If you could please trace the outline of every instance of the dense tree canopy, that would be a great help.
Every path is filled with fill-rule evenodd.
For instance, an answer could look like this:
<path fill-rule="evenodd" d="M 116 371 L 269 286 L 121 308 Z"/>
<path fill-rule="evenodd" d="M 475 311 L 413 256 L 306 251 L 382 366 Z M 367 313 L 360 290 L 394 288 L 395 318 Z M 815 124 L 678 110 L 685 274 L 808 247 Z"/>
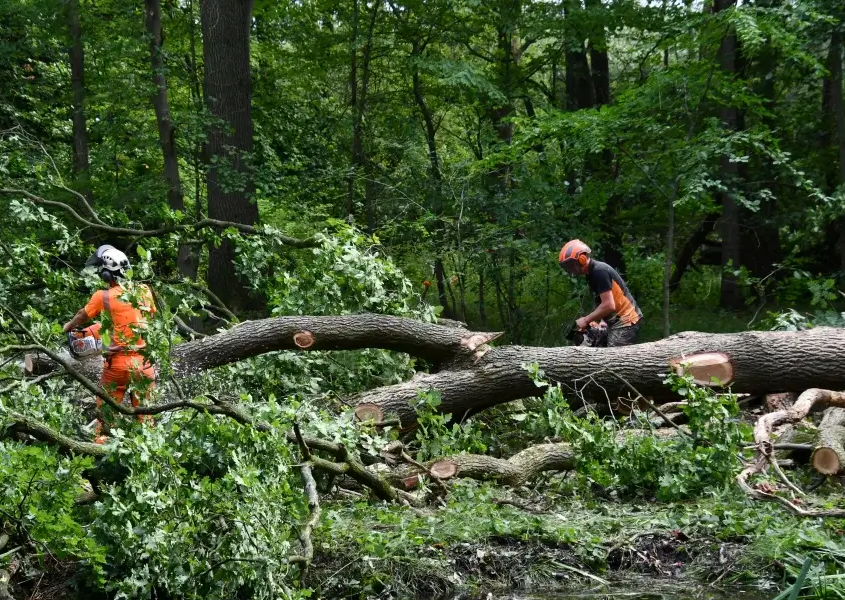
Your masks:
<path fill-rule="evenodd" d="M 316 556 L 349 534 L 363 555 L 394 552 L 342 523 L 378 521 L 413 532 L 423 524 L 376 509 L 319 508 L 342 480 L 344 493 L 419 506 L 439 499 L 454 473 L 482 480 L 500 470 L 516 488 L 542 471 L 578 471 L 578 489 L 679 500 L 732 485 L 744 443 L 769 447 L 740 422 L 736 396 L 714 392 L 677 372 L 662 383 L 665 352 L 731 349 L 745 368 L 767 346 L 771 362 L 734 382 L 752 394 L 838 386 L 838 333 L 805 337 L 681 337 L 653 350 L 628 350 L 625 374 L 650 370 L 642 384 L 650 399 L 681 400 L 690 433 L 646 442 L 577 404 L 596 400 L 579 387 L 559 388 L 566 376 L 630 389 L 566 348 L 545 354 L 539 347 L 568 346 L 563 329 L 593 306 L 585 285 L 560 271 L 556 259 L 563 242 L 578 237 L 622 273 L 646 316 L 641 342 L 685 331 L 799 330 L 845 324 L 839 288 L 845 276 L 845 103 L 843 99 L 845 8 L 835 0 L 717 0 L 705 2 L 602 0 L 301 0 L 0 0 L 0 422 L 5 432 L 0 441 L 0 597 L 28 597 L 73 585 L 80 597 L 306 597 L 310 593 L 394 593 L 368 580 L 344 584 L 308 575 Z M 132 262 L 131 280 L 151 283 L 159 311 L 149 330 L 148 353 L 158 372 L 154 428 L 123 423 L 106 447 L 90 444 L 97 370 L 68 360 L 61 328 L 102 284 L 83 264 L 97 246 L 108 243 L 126 252 Z M 517 371 L 518 390 L 468 384 L 485 362 L 502 360 Z M 821 369 L 798 377 L 780 361 L 807 340 L 823 340 L 801 355 Z M 827 412 L 835 463 L 840 413 Z M 402 388 L 399 422 L 381 412 Z M 455 483 L 454 503 L 482 498 Z M 634 389 L 649 428 L 654 405 Z M 428 481 L 425 501 L 412 494 L 412 479 Z M 431 472 L 454 454 L 448 477 Z M 776 420 L 791 425 L 808 415 L 793 412 Z M 843 547 L 820 569 L 842 564 Z M 613 370 L 611 357 L 602 353 L 594 361 Z M 817 402 L 839 405 L 835 393 Z M 833 535 L 821 524 L 811 535 Z"/>

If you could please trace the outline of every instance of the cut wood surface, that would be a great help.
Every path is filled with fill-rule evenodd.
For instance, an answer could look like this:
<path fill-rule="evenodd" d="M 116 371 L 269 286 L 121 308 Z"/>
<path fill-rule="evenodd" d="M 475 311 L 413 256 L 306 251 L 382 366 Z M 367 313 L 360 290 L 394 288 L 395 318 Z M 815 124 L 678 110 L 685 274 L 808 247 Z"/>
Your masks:
<path fill-rule="evenodd" d="M 845 448 L 843 444 L 845 440 L 845 408 L 834 408 L 827 409 L 819 426 L 818 444 L 813 454 L 812 465 L 818 472 L 828 475 L 835 475 L 842 471 L 845 466 Z"/>

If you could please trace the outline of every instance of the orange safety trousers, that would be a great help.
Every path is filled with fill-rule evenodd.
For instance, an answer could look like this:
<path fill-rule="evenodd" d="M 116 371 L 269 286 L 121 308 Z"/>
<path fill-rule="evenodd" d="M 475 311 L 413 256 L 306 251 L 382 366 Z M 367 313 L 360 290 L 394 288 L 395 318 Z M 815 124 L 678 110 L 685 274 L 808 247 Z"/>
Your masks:
<path fill-rule="evenodd" d="M 131 406 L 136 407 L 140 406 L 142 393 L 145 401 L 149 399 L 154 388 L 155 373 L 152 365 L 148 363 L 142 355 L 136 352 L 119 351 L 106 358 L 100 381 L 101 385 L 117 403 L 122 403 L 128 387 L 131 383 L 133 388 L 131 392 Z M 96 443 L 100 444 L 105 443 L 105 438 L 102 434 L 103 422 L 98 418 L 95 424 Z M 152 426 L 152 415 L 136 415 L 136 420 L 140 423 L 146 422 Z M 97 407 L 101 417 L 102 399 L 97 398 Z"/>

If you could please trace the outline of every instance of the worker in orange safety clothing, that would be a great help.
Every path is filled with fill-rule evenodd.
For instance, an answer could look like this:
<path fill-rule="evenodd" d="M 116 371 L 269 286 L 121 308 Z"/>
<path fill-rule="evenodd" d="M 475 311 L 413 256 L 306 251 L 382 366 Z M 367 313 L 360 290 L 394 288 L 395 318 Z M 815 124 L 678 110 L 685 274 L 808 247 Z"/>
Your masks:
<path fill-rule="evenodd" d="M 127 274 L 130 264 L 126 255 L 112 246 L 103 244 L 87 261 L 86 266 L 94 266 L 101 279 L 108 283 L 108 289 L 95 291 L 88 303 L 62 328 L 66 333 L 74 331 L 88 321 L 104 313 L 110 322 L 108 346 L 104 349 L 104 364 L 100 382 L 103 387 L 116 402 L 122 403 L 128 388 L 131 396 L 131 406 L 138 407 L 141 403 L 141 396 L 148 401 L 154 388 L 155 371 L 141 351 L 147 346 L 144 337 L 148 318 L 157 312 L 151 291 L 145 284 L 132 285 L 127 282 Z M 109 421 L 102 412 L 102 399 L 97 398 L 99 417 L 95 424 L 95 443 L 102 444 L 108 440 L 103 430 L 103 421 Z M 87 334 L 97 337 L 101 335 L 100 327 L 96 324 L 86 329 Z M 137 421 L 153 424 L 149 415 L 137 415 Z"/>

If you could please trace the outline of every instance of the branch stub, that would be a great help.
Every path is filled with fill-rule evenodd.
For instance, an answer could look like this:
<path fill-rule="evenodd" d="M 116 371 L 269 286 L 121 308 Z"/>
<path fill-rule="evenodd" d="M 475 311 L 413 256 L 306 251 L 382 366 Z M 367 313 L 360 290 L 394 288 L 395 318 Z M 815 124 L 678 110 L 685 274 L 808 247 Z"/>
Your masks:
<path fill-rule="evenodd" d="M 314 336 L 310 331 L 304 330 L 296 333 L 293 337 L 294 342 L 297 347 L 301 349 L 306 349 L 310 347 L 314 344 Z"/>

